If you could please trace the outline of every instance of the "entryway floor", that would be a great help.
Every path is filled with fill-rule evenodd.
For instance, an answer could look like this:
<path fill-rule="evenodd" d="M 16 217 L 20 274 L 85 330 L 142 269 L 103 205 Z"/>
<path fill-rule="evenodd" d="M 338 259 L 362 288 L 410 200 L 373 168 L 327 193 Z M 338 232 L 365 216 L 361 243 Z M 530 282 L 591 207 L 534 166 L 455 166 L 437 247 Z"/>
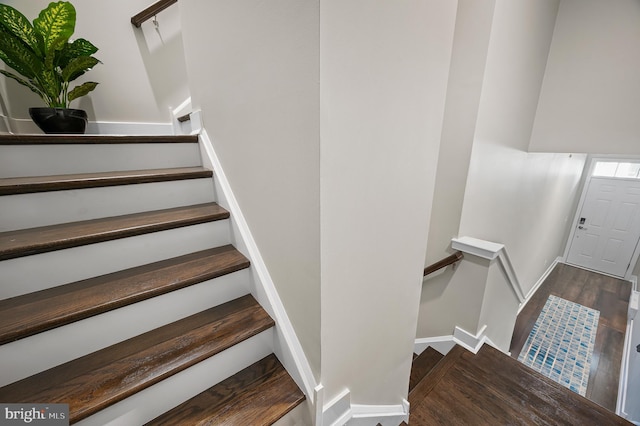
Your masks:
<path fill-rule="evenodd" d="M 549 275 L 519 315 L 516 322 L 510 350 L 513 358 L 517 358 L 538 316 L 550 294 L 600 311 L 600 315 L 586 396 L 590 400 L 610 410 L 615 412 L 627 320 L 628 305 L 631 292 L 630 282 L 559 263 Z"/>

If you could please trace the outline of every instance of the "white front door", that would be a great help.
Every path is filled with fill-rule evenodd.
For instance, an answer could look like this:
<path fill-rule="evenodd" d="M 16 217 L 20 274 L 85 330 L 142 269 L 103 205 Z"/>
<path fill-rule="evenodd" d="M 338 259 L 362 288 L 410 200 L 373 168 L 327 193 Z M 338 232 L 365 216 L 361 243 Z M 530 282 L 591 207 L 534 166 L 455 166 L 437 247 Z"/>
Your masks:
<path fill-rule="evenodd" d="M 587 192 L 574 234 L 567 258 L 567 263 L 619 277 L 624 277 L 629 266 L 634 252 L 640 238 L 640 180 L 633 180 L 592 177 Z"/>

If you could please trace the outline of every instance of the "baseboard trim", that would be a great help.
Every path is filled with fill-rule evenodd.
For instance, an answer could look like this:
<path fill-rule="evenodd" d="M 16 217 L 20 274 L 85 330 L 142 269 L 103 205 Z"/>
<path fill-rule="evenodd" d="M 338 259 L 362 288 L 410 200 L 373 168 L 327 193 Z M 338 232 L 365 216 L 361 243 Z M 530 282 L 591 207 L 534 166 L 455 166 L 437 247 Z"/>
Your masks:
<path fill-rule="evenodd" d="M 0 114 L 0 134 L 11 134 L 11 129 L 9 119 L 9 117 L 3 114 Z"/>
<path fill-rule="evenodd" d="M 252 292 L 254 296 L 275 321 L 277 326 L 274 341 L 274 351 L 294 380 L 303 391 L 311 404 L 315 404 L 316 389 L 318 385 L 313 374 L 312 370 L 282 303 L 259 250 L 232 190 L 221 164 L 213 148 L 213 144 L 205 129 L 202 129 L 200 137 L 203 160 L 205 167 L 210 167 L 214 172 L 216 189 L 219 204 L 230 211 L 233 230 L 232 235 L 240 236 L 234 242 L 237 249 L 250 259 L 252 267 L 252 273 L 257 284 Z"/>
<path fill-rule="evenodd" d="M 631 338 L 634 325 L 634 318 L 629 317 L 627 323 L 621 367 L 617 401 L 616 408 L 616 414 L 624 418 L 628 417 L 626 410 L 626 404 L 629 375 L 629 361 L 632 349 Z"/>
<path fill-rule="evenodd" d="M 350 393 L 349 389 L 344 389 L 344 390 L 322 407 L 322 414 L 316 426 L 341 426 L 346 424 L 352 416 Z"/>
<path fill-rule="evenodd" d="M 172 123 L 155 123 L 133 122 L 118 122 L 96 121 L 90 121 L 87 125 L 86 134 L 131 135 L 174 135 L 174 128 Z M 31 119 L 20 119 L 8 118 L 8 124 L 12 133 L 17 134 L 42 134 L 42 132 Z"/>
<path fill-rule="evenodd" d="M 453 335 L 442 335 L 444 336 L 439 336 L 427 338 L 421 338 L 415 339 L 414 344 L 414 353 L 420 354 L 429 347 L 430 347 L 442 354 L 445 355 L 457 344 L 453 339 Z"/>
<path fill-rule="evenodd" d="M 474 335 L 461 328 L 456 326 L 454 330 L 453 339 L 456 343 L 475 354 L 477 353 L 482 346 L 487 340 L 486 332 L 487 328 L 487 325 L 484 325 L 478 332 L 476 335 Z"/>
<path fill-rule="evenodd" d="M 629 377 L 629 363 L 634 349 L 632 343 L 633 329 L 638 311 L 640 302 L 640 293 L 634 288 L 630 296 L 627 324 L 625 335 L 623 354 L 622 358 L 617 402 L 616 409 L 616 413 L 622 417 L 627 418 L 626 405 Z"/>
<path fill-rule="evenodd" d="M 431 347 L 444 355 L 446 355 L 453 346 L 459 345 L 475 354 L 479 351 L 483 344 L 487 343 L 494 347 L 496 347 L 486 335 L 487 325 L 484 325 L 476 335 L 470 333 L 460 327 L 455 326 L 453 335 L 446 335 L 427 338 L 419 338 L 414 341 L 414 352 L 419 354 L 428 347 Z"/>
<path fill-rule="evenodd" d="M 352 404 L 349 389 L 345 389 L 327 404 L 322 410 L 322 418 L 317 420 L 316 426 L 342 426 L 348 423 L 351 426 L 365 426 L 379 424 L 383 426 L 395 426 L 403 422 L 408 422 L 409 418 L 410 404 L 405 398 L 400 405 L 372 405 Z"/>
<path fill-rule="evenodd" d="M 351 409 L 352 415 L 348 425 L 353 426 L 365 426 L 377 424 L 384 426 L 394 426 L 399 424 L 404 421 L 408 423 L 409 419 L 409 402 L 403 398 L 402 404 L 398 405 L 364 405 L 352 404 Z"/>
<path fill-rule="evenodd" d="M 517 314 L 519 314 L 544 282 L 553 270 L 557 264 L 562 262 L 563 257 L 557 257 L 550 265 L 547 269 L 537 281 L 532 288 L 526 295 L 524 301 L 520 305 L 518 309 Z"/>

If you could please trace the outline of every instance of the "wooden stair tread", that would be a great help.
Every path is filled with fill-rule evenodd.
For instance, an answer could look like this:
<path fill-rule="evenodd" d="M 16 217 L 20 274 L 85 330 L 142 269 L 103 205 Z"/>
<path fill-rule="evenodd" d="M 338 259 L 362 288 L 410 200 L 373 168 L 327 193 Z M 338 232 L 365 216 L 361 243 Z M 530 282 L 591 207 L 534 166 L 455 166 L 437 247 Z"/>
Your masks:
<path fill-rule="evenodd" d="M 276 357 L 272 354 L 234 375 L 151 421 L 146 425 L 163 425 L 167 424 L 184 425 L 209 424 L 239 425 L 271 425 L 305 400 L 305 396 L 288 374 Z"/>
<path fill-rule="evenodd" d="M 20 403 L 38 401 L 69 404 L 70 422 L 74 423 L 94 413 L 224 350 L 240 342 L 274 326 L 274 322 L 250 294 L 151 331 L 0 388 L 0 401 L 7 403 Z"/>
<path fill-rule="evenodd" d="M 537 424 L 545 425 L 574 424 L 631 425 L 625 419 L 536 372 L 488 345 L 484 345 L 476 355 L 457 346 L 421 381 L 410 396 L 411 411 L 410 424 L 432 425 L 447 424 Z"/>
<path fill-rule="evenodd" d="M 416 385 L 409 393 L 409 400 L 410 404 L 422 400 L 433 388 L 441 378 L 457 361 L 467 350 L 457 344 L 449 352 L 435 367 L 431 369 L 429 373 L 420 381 Z"/>
<path fill-rule="evenodd" d="M 415 357 L 412 363 L 410 378 L 409 391 L 413 390 L 418 383 L 433 369 L 444 356 L 440 353 L 431 347 L 427 347 L 419 356 Z"/>
<path fill-rule="evenodd" d="M 228 218 L 230 214 L 216 203 L 206 203 L 198 205 L 182 207 L 76 222 L 0 233 L 0 260 L 8 259 L 40 253 L 133 236 Z"/>
<path fill-rule="evenodd" d="M 213 176 L 213 172 L 202 167 L 184 167 L 182 168 L 172 168 L 90 173 L 30 177 L 0 178 L 0 195 L 8 195 L 61 190 L 77 189 L 158 182 L 202 178 L 207 178 Z"/>
<path fill-rule="evenodd" d="M 120 144 L 143 143 L 198 143 L 198 135 L 143 135 L 139 136 L 101 135 L 31 135 L 21 134 L 19 135 L 0 135 L 0 145 L 46 145 L 69 144 Z"/>
<path fill-rule="evenodd" d="M 0 301 L 0 344 L 6 343 L 111 310 L 237 271 L 249 267 L 249 261 L 231 245 L 227 245 L 181 256 L 125 270 Z"/>

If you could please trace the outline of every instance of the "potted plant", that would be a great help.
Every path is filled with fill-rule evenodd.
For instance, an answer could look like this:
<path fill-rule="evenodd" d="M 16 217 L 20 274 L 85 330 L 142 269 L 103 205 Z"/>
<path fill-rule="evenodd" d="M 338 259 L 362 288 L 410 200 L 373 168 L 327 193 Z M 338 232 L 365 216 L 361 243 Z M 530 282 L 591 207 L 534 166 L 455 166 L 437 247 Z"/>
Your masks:
<path fill-rule="evenodd" d="M 86 82 L 70 90 L 70 83 L 100 62 L 93 55 L 98 49 L 87 40 L 80 38 L 71 42 L 70 38 L 75 29 L 76 10 L 70 2 L 60 1 L 48 5 L 32 23 L 20 12 L 11 6 L 0 4 L 0 59 L 17 74 L 4 70 L 0 70 L 2 74 L 27 87 L 40 96 L 47 106 L 46 108 L 30 108 L 29 113 L 36 124 L 46 133 L 84 133 L 87 121 L 86 111 L 69 108 L 70 102 L 93 91 L 98 83 L 94 82 Z"/>

